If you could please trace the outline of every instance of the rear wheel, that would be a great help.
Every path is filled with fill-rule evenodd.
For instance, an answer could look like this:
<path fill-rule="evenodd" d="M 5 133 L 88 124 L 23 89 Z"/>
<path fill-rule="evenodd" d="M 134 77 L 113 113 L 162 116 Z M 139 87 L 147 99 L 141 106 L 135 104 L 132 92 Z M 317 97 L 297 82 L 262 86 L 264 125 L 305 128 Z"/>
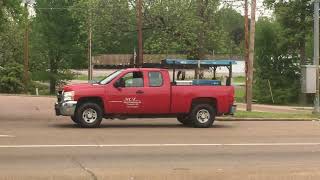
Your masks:
<path fill-rule="evenodd" d="M 215 108 L 208 104 L 197 104 L 193 106 L 193 107 L 190 114 L 190 119 L 193 127 L 200 128 L 206 128 L 211 127 L 214 122 L 215 118 Z"/>
<path fill-rule="evenodd" d="M 188 126 L 186 125 L 190 125 L 190 120 L 187 115 L 179 115 L 178 114 L 177 119 L 181 124 Z"/>
<path fill-rule="evenodd" d="M 88 128 L 95 128 L 99 127 L 102 120 L 102 118 L 103 112 L 101 107 L 97 104 L 88 102 L 89 103 L 85 103 L 79 106 L 76 111 L 76 115 L 78 123 L 81 127 Z"/>

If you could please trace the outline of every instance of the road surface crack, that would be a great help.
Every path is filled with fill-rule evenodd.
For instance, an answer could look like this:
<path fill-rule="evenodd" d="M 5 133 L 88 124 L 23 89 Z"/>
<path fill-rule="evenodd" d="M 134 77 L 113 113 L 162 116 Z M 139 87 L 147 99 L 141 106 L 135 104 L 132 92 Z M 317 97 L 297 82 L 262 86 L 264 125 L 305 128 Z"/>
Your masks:
<path fill-rule="evenodd" d="M 93 171 L 92 171 L 88 168 L 84 166 L 81 162 L 76 159 L 76 158 L 73 157 L 71 158 L 73 162 L 77 164 L 80 168 L 91 176 L 93 180 L 98 180 L 97 176 L 95 175 Z"/>

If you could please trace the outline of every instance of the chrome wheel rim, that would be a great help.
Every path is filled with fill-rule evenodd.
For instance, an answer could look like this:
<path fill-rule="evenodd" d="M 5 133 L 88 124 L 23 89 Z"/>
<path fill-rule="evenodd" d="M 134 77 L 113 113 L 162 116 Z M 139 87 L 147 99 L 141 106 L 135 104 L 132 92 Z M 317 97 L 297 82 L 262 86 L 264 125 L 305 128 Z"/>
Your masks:
<path fill-rule="evenodd" d="M 97 117 L 97 113 L 94 109 L 88 108 L 90 109 L 85 109 L 87 110 L 83 111 L 82 116 L 85 122 L 88 123 L 94 123 L 96 121 Z"/>
<path fill-rule="evenodd" d="M 210 118 L 210 114 L 208 110 L 204 109 L 200 109 L 197 113 L 196 117 L 197 119 L 200 123 L 204 123 L 208 122 Z"/>

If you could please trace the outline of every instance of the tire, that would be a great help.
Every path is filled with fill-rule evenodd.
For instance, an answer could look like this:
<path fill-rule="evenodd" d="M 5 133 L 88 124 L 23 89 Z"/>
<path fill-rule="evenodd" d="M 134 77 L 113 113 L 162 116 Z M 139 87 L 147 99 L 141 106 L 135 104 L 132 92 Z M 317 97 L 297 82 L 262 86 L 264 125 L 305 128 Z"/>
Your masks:
<path fill-rule="evenodd" d="M 190 125 L 190 120 L 187 115 L 178 115 L 177 118 L 178 121 L 182 124 L 187 126 Z"/>
<path fill-rule="evenodd" d="M 79 123 L 78 119 L 74 116 L 71 116 L 71 120 L 75 123 L 78 124 Z"/>
<path fill-rule="evenodd" d="M 97 104 L 88 102 L 81 105 L 77 108 L 76 113 L 77 120 L 79 125 L 84 128 L 96 128 L 100 126 L 102 120 L 103 112 L 101 107 Z"/>
<path fill-rule="evenodd" d="M 192 126 L 196 128 L 207 128 L 211 127 L 214 122 L 215 118 L 215 108 L 208 104 L 194 104 L 190 114 L 190 118 Z"/>

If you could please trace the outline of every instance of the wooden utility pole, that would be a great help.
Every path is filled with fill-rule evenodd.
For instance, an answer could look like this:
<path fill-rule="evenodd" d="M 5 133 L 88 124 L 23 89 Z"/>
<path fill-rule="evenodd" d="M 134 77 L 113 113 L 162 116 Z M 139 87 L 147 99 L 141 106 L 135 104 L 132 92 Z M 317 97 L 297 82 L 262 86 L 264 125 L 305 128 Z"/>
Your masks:
<path fill-rule="evenodd" d="M 318 114 L 320 113 L 319 102 L 319 0 L 315 0 L 314 3 L 314 64 L 316 67 L 316 89 L 314 101 L 314 113 Z"/>
<path fill-rule="evenodd" d="M 89 10 L 89 18 L 88 23 L 89 27 L 88 32 L 88 81 L 91 81 L 92 79 L 93 74 L 92 69 L 92 8 L 90 5 Z"/>
<path fill-rule="evenodd" d="M 244 1 L 245 11 L 245 17 L 244 21 L 245 29 L 245 50 L 244 54 L 245 64 L 245 75 L 246 79 L 245 84 L 245 92 L 244 96 L 245 102 L 249 102 L 247 100 L 248 81 L 248 69 L 249 53 L 249 29 L 248 22 L 249 24 L 248 17 L 248 0 L 246 0 Z"/>
<path fill-rule="evenodd" d="M 91 21 L 89 25 L 90 26 L 89 29 L 89 33 L 88 48 L 88 62 L 89 60 L 88 65 L 88 81 L 91 81 L 92 79 L 92 73 L 93 75 L 92 70 L 92 32 Z"/>
<path fill-rule="evenodd" d="M 252 0 L 251 7 L 251 12 L 250 31 L 250 39 L 249 50 L 248 73 L 247 82 L 248 80 L 247 89 L 247 95 L 246 93 L 247 99 L 247 105 L 246 110 L 248 111 L 252 111 L 252 94 L 253 76 L 253 63 L 254 59 L 255 33 L 255 23 L 256 5 L 256 0 Z"/>
<path fill-rule="evenodd" d="M 137 22 L 138 38 L 138 56 L 136 64 L 139 66 L 141 66 L 143 63 L 143 42 L 142 25 L 142 0 L 138 0 L 136 1 L 137 5 L 136 3 L 137 11 Z"/>
<path fill-rule="evenodd" d="M 24 77 L 23 75 L 24 81 L 25 91 L 27 91 L 29 80 L 29 24 L 28 15 L 29 17 L 28 8 L 28 1 L 26 1 L 25 4 L 25 23 L 24 43 Z"/>

